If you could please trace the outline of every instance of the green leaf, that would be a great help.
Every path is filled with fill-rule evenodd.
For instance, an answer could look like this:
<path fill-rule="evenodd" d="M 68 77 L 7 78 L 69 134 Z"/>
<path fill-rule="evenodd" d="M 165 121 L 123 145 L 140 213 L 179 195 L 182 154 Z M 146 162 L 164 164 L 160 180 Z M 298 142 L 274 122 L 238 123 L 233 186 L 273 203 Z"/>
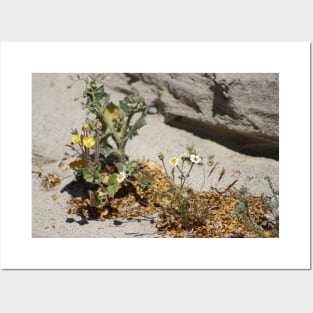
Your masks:
<path fill-rule="evenodd" d="M 123 172 L 125 169 L 123 164 L 121 163 L 116 163 L 115 165 L 119 172 Z"/>
<path fill-rule="evenodd" d="M 97 205 L 101 204 L 102 200 L 102 198 L 97 190 L 95 193 L 95 198 L 98 203 Z"/>
<path fill-rule="evenodd" d="M 102 167 L 100 161 L 99 163 L 94 165 L 94 167 L 97 172 L 97 177 L 101 177 L 101 174 L 100 176 L 99 171 L 101 171 Z"/>
<path fill-rule="evenodd" d="M 240 202 L 236 204 L 237 209 L 239 213 L 244 214 L 248 214 L 248 209 L 244 202 Z"/>
<path fill-rule="evenodd" d="M 130 98 L 126 97 L 122 100 L 120 100 L 120 103 L 119 101 L 121 109 L 126 113 L 128 113 L 132 110 L 131 109 L 128 105 L 129 101 L 129 99 Z"/>
<path fill-rule="evenodd" d="M 100 148 L 100 153 L 104 155 L 105 157 L 111 153 L 112 152 L 112 148 L 110 147 L 102 147 L 104 148 Z"/>
<path fill-rule="evenodd" d="M 94 176 L 92 172 L 87 169 L 83 169 L 82 172 L 84 180 L 87 182 L 93 183 L 94 181 Z"/>
<path fill-rule="evenodd" d="M 100 151 L 106 155 L 107 154 L 113 149 L 112 145 L 108 143 L 109 138 L 113 135 L 112 134 L 111 132 L 106 132 L 104 136 L 100 139 Z M 106 152 L 101 151 L 103 150 L 106 150 Z"/>
<path fill-rule="evenodd" d="M 213 165 L 214 161 L 214 155 L 209 155 L 208 158 L 209 164 L 210 166 Z"/>
<path fill-rule="evenodd" d="M 182 193 L 181 196 L 182 199 L 186 199 L 190 197 L 191 196 L 187 193 Z"/>
<path fill-rule="evenodd" d="M 193 192 L 193 190 L 189 185 L 187 188 L 186 186 L 186 191 L 189 193 Z"/>
<path fill-rule="evenodd" d="M 127 133 L 127 137 L 128 139 L 132 139 L 133 136 L 138 135 L 138 130 L 145 125 L 146 125 L 145 116 L 144 112 L 132 127 L 131 125 L 131 128 L 129 132 Z"/>
<path fill-rule="evenodd" d="M 120 183 L 116 182 L 116 183 L 111 185 L 111 183 L 107 188 L 108 194 L 111 196 L 113 196 L 121 187 Z"/>
<path fill-rule="evenodd" d="M 109 196 L 113 196 L 115 193 L 114 185 L 111 185 L 107 187 L 107 189 Z"/>
<path fill-rule="evenodd" d="M 111 175 L 108 181 L 108 185 L 107 190 L 110 196 L 112 196 L 121 188 L 121 184 L 118 182 L 117 181 L 117 175 L 113 174 L 115 175 Z"/>
<path fill-rule="evenodd" d="M 100 101 L 100 106 L 101 104 L 102 108 L 105 108 L 108 103 L 110 102 L 110 95 L 105 93 L 103 97 Z"/>
<path fill-rule="evenodd" d="M 94 176 L 94 183 L 98 184 L 102 182 L 103 178 L 102 177 L 99 173 L 96 173 Z"/>
<path fill-rule="evenodd" d="M 97 88 L 97 92 L 102 93 L 102 94 L 105 93 L 104 90 L 104 85 L 102 85 Z"/>
<path fill-rule="evenodd" d="M 117 176 L 115 175 L 111 175 L 109 178 L 108 183 L 109 185 L 113 185 L 117 183 Z"/>
<path fill-rule="evenodd" d="M 96 191 L 91 191 L 92 195 L 91 198 L 92 202 L 91 200 L 91 206 L 98 206 L 102 201 L 102 200 L 98 192 Z"/>
<path fill-rule="evenodd" d="M 98 184 L 101 182 L 102 182 L 102 178 L 100 174 L 97 172 L 94 173 L 88 169 L 83 169 L 82 171 L 83 177 L 86 182 Z"/>

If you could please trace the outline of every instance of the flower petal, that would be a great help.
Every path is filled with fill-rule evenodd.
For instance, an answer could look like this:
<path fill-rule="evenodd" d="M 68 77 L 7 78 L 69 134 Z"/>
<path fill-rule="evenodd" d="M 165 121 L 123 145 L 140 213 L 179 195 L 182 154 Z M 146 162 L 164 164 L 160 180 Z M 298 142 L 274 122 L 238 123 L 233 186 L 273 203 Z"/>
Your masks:
<path fill-rule="evenodd" d="M 80 135 L 76 134 L 73 134 L 72 137 L 72 141 L 75 145 L 76 144 L 80 143 L 81 139 Z"/>
<path fill-rule="evenodd" d="M 95 141 L 93 137 L 91 136 L 87 137 L 84 137 L 83 140 L 83 144 L 85 147 L 90 148 L 94 146 L 95 145 Z"/>

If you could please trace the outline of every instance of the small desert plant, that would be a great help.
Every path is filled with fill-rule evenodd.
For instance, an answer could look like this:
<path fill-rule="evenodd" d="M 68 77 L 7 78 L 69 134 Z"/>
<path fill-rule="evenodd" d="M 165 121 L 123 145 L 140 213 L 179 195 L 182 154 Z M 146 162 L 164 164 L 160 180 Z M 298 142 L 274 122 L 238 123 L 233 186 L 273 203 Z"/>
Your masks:
<path fill-rule="evenodd" d="M 104 77 L 102 74 L 92 74 L 85 77 L 78 75 L 69 77 L 73 84 L 67 87 L 71 88 L 74 83 L 83 82 L 85 86 L 82 97 L 74 100 L 81 100 L 82 107 L 87 110 L 87 117 L 80 134 L 76 129 L 72 131 L 72 146 L 79 146 L 80 150 L 81 158 L 70 163 L 70 167 L 74 169 L 77 175 L 83 178 L 85 182 L 100 187 L 100 191 L 93 192 L 92 198 L 96 203 L 101 202 L 101 195 L 108 193 L 111 197 L 121 188 L 121 184 L 134 169 L 128 164 L 125 149 L 128 141 L 138 134 L 138 130 L 146 124 L 145 119 L 147 112 L 147 107 L 145 103 L 141 98 L 130 95 L 121 100 L 118 105 L 113 103 L 110 99 L 110 95 L 105 92 L 102 81 Z"/>
<path fill-rule="evenodd" d="M 181 218 L 183 228 L 188 230 L 190 229 L 194 229 L 200 226 L 206 225 L 207 224 L 208 212 L 209 210 L 206 202 L 200 198 L 194 197 L 191 196 L 188 200 L 184 201 L 181 202 L 179 207 L 178 212 Z"/>
<path fill-rule="evenodd" d="M 265 177 L 269 184 L 271 190 L 273 194 L 273 197 L 266 197 L 263 193 L 260 197 L 263 209 L 267 212 L 263 213 L 262 220 L 257 221 L 253 218 L 250 210 L 250 206 L 252 206 L 253 198 L 246 187 L 241 187 L 238 191 L 236 195 L 237 201 L 236 206 L 237 210 L 237 214 L 242 221 L 244 225 L 248 228 L 259 237 L 267 237 L 271 234 L 276 237 L 279 235 L 279 213 L 278 208 L 279 204 L 278 195 L 278 191 L 274 190 L 273 186 L 269 177 Z M 271 225 L 269 228 L 269 224 Z"/>
<path fill-rule="evenodd" d="M 170 188 L 164 191 L 162 196 L 164 200 L 163 203 L 163 215 L 170 214 L 176 215 L 180 220 L 183 229 L 191 229 L 205 224 L 208 210 L 205 204 L 201 200 L 196 198 L 195 195 L 190 187 L 186 187 L 186 182 L 191 173 L 192 170 L 195 165 L 202 165 L 202 160 L 193 148 L 187 146 L 188 152 L 182 153 L 180 157 L 173 157 L 168 160 L 171 168 L 170 175 L 165 162 L 164 154 L 160 152 L 158 156 L 162 163 L 166 175 L 171 183 Z"/>
<path fill-rule="evenodd" d="M 244 186 L 242 186 L 238 191 L 236 196 L 238 200 L 237 204 L 236 202 L 237 213 L 239 217 L 242 221 L 245 226 L 250 229 L 259 236 L 262 237 L 266 237 L 268 236 L 264 234 L 263 228 L 262 230 L 261 226 L 257 225 L 256 224 L 251 217 L 250 210 L 249 206 L 250 196 L 248 189 Z"/>
<path fill-rule="evenodd" d="M 271 179 L 267 176 L 263 178 L 268 182 L 268 184 L 270 189 L 273 195 L 269 197 L 264 194 L 261 195 L 261 199 L 264 205 L 264 206 L 268 211 L 269 212 L 264 215 L 265 216 L 269 223 L 273 226 L 274 230 L 274 232 L 278 237 L 279 233 L 279 191 L 275 189 L 274 188 Z"/>

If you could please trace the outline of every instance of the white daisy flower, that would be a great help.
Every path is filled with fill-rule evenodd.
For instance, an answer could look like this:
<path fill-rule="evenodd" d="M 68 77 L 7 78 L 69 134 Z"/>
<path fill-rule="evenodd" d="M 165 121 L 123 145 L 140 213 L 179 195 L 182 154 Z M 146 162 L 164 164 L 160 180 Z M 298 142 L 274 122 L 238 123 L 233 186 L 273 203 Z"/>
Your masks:
<path fill-rule="evenodd" d="M 178 166 L 179 160 L 177 157 L 173 157 L 170 159 L 170 163 L 173 167 Z"/>
<path fill-rule="evenodd" d="M 126 178 L 127 176 L 125 172 L 123 171 L 124 172 L 119 172 L 117 175 L 117 180 L 119 183 L 123 182 Z"/>
<path fill-rule="evenodd" d="M 190 154 L 190 161 L 193 163 L 197 164 L 201 162 L 202 161 L 200 157 L 199 156 L 199 155 L 192 154 L 191 156 Z"/>

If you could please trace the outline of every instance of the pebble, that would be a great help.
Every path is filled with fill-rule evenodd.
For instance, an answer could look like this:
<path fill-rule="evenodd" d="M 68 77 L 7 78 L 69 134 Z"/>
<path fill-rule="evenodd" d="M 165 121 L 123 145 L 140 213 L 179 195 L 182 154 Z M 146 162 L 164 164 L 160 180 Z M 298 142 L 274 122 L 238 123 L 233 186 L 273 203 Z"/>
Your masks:
<path fill-rule="evenodd" d="M 151 114 L 157 114 L 158 113 L 158 109 L 155 107 L 149 107 L 148 109 L 148 113 Z"/>

